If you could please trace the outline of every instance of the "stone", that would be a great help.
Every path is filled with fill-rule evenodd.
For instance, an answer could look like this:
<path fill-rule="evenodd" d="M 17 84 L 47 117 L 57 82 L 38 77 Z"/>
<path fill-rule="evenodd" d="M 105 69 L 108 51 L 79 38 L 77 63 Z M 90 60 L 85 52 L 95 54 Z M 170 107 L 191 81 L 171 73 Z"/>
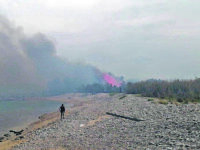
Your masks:
<path fill-rule="evenodd" d="M 4 134 L 5 137 L 10 137 L 12 135 L 7 134 Z"/>

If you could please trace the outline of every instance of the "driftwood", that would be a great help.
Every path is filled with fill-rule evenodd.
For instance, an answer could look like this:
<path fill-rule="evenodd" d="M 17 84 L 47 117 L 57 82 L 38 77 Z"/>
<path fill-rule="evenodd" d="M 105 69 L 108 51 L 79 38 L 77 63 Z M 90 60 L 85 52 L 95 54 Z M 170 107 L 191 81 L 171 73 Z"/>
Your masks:
<path fill-rule="evenodd" d="M 1 143 L 4 139 L 4 137 L 0 137 L 0 141 Z"/>
<path fill-rule="evenodd" d="M 21 135 L 24 130 L 18 131 L 11 130 L 8 132 L 12 132 L 16 135 Z"/>
<path fill-rule="evenodd" d="M 113 113 L 106 112 L 107 115 L 109 115 L 117 117 L 126 119 L 139 122 L 140 121 L 144 121 L 144 120 L 136 118 L 129 117 L 115 114 Z"/>

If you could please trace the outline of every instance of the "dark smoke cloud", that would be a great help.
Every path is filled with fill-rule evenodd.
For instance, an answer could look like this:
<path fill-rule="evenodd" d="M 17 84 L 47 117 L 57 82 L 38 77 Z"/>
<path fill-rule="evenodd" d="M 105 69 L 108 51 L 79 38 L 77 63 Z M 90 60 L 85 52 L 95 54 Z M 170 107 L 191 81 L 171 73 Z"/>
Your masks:
<path fill-rule="evenodd" d="M 35 67 L 30 59 L 24 51 L 21 41 L 23 40 L 24 36 L 20 29 L 21 28 L 16 28 L 12 26 L 8 20 L 0 16 L 0 95 L 6 96 L 7 95 L 21 95 L 32 94 L 39 91 L 43 89 L 44 85 L 42 81 L 39 81 L 39 77 L 36 73 Z"/>
<path fill-rule="evenodd" d="M 80 86 L 84 84 L 99 83 L 102 79 L 102 74 L 99 70 L 94 67 L 89 65 L 77 64 L 73 64 L 61 59 L 60 57 L 56 56 L 56 50 L 54 44 L 44 35 L 40 33 L 29 37 L 24 34 L 21 29 L 16 27 L 9 22 L 6 18 L 0 16 L 0 96 L 22 96 L 45 95 L 51 95 L 60 94 L 68 92 L 73 92 Z"/>

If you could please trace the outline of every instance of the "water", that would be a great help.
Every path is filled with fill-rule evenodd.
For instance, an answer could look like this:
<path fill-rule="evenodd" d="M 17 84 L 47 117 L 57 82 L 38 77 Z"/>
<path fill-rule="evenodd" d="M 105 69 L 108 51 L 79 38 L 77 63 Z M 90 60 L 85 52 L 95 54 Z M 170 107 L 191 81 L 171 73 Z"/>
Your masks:
<path fill-rule="evenodd" d="M 1 100 L 0 103 L 0 134 L 2 134 L 8 132 L 9 129 L 16 129 L 17 127 L 21 127 L 37 120 L 40 115 L 51 112 L 55 112 L 59 110 L 59 108 L 62 103 L 62 102 L 53 101 L 41 100 L 27 100 L 29 101 L 23 100 Z"/>

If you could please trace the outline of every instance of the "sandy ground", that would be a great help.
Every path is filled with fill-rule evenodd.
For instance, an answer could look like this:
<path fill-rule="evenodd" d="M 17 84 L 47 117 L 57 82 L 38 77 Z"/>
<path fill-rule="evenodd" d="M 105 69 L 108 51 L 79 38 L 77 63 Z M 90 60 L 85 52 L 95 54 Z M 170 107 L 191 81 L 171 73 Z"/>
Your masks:
<path fill-rule="evenodd" d="M 24 131 L 20 136 L 21 136 L 25 137 L 23 139 L 19 139 L 18 136 L 16 136 L 12 134 L 8 137 L 2 142 L 0 142 L 0 150 L 6 150 L 10 149 L 14 146 L 24 142 L 26 142 L 26 136 L 28 133 L 41 128 L 44 128 L 49 125 L 59 120 L 60 120 L 60 113 L 58 112 L 54 112 L 46 114 L 39 116 L 39 120 L 28 125 L 27 127 L 23 126 L 21 128 L 19 127 L 17 128 L 19 132 L 22 128 Z M 35 98 L 36 99 L 58 101 L 67 103 L 71 105 L 70 111 L 76 110 L 77 109 L 81 109 L 83 106 L 88 105 L 94 100 L 93 97 L 95 97 L 90 95 L 84 94 L 65 94 L 67 95 L 55 96 L 44 98 Z M 66 117 L 69 113 L 69 110 L 66 110 L 65 115 Z M 34 99 L 34 98 L 30 98 L 26 100 Z"/>
<path fill-rule="evenodd" d="M 41 99 L 42 100 L 61 101 L 59 102 L 67 103 L 72 106 L 71 107 L 70 110 L 66 110 L 65 116 L 69 115 L 70 112 L 74 112 L 74 111 L 83 109 L 84 107 L 88 107 L 88 106 L 96 101 L 101 100 L 105 100 L 110 99 L 110 95 L 109 97 L 108 94 L 100 94 L 96 95 L 77 93 L 71 93 L 73 94 L 68 94 L 57 96 L 48 97 L 44 98 L 29 98 L 26 100 L 31 100 L 35 99 L 39 100 Z M 6 150 L 10 149 L 14 146 L 18 145 L 24 142 L 26 142 L 26 136 L 28 133 L 41 128 L 44 128 L 57 121 L 60 120 L 60 113 L 58 112 L 54 112 L 46 114 L 39 116 L 39 120 L 28 125 L 27 127 L 23 126 L 20 128 L 19 126 L 17 129 L 19 132 L 22 128 L 24 131 L 21 136 L 25 137 L 22 139 L 18 139 L 20 138 L 16 136 L 11 134 L 11 136 L 6 138 L 3 142 L 0 142 L 0 150 Z M 94 124 L 95 121 L 93 121 L 88 124 Z M 100 119 L 99 117 L 97 121 Z"/>

